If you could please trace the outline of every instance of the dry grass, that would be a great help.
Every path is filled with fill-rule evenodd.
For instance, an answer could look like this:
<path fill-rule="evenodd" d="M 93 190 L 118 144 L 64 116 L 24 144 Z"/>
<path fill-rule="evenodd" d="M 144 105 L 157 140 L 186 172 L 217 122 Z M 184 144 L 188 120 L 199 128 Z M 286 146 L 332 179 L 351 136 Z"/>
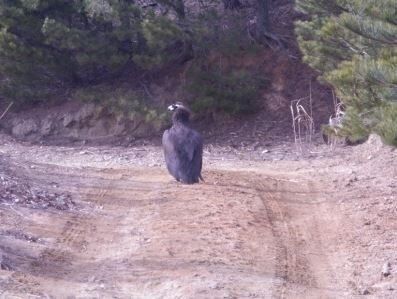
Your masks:
<path fill-rule="evenodd" d="M 293 128 L 295 145 L 297 149 L 300 153 L 303 153 L 306 146 L 305 145 L 311 144 L 314 133 L 314 122 L 312 114 L 312 100 L 311 95 L 308 97 L 299 99 L 291 101 L 290 108 L 292 116 L 292 124 Z"/>

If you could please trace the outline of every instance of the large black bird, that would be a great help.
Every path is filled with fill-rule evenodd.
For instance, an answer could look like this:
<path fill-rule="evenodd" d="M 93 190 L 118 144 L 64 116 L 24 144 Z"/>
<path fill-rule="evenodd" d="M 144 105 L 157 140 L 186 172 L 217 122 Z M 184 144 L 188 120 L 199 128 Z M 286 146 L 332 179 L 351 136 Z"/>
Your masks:
<path fill-rule="evenodd" d="M 172 120 L 173 124 L 171 128 L 165 131 L 163 135 L 162 141 L 165 159 L 168 171 L 177 181 L 188 184 L 198 183 L 199 179 L 203 180 L 201 175 L 203 148 L 203 141 L 201 135 L 195 130 L 191 128 L 189 124 L 190 110 L 180 103 L 169 105 L 168 110 L 173 112 Z"/>

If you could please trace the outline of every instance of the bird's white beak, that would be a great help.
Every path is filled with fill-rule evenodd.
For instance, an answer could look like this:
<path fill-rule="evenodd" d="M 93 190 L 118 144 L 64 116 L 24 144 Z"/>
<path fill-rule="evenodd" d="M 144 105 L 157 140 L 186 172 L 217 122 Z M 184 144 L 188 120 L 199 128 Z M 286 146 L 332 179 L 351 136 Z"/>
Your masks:
<path fill-rule="evenodd" d="M 176 110 L 178 107 L 178 105 L 177 104 L 173 104 L 169 106 L 168 106 L 167 110 L 172 111 Z"/>

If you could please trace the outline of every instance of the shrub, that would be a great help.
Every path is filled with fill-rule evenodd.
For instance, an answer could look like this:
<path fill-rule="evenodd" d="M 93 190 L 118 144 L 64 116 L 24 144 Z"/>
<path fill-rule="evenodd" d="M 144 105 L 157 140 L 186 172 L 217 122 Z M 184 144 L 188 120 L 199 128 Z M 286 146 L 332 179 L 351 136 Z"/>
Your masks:
<path fill-rule="evenodd" d="M 94 102 L 104 109 L 110 114 L 120 120 L 130 120 L 128 121 L 151 123 L 156 128 L 161 128 L 166 123 L 167 117 L 166 113 L 162 112 L 148 104 L 150 102 L 144 93 L 137 90 L 133 90 L 126 87 L 119 87 L 115 89 L 113 86 L 102 84 L 103 85 L 94 86 L 87 88 L 82 88 L 78 89 L 74 92 L 73 97 L 82 101 Z"/>
<path fill-rule="evenodd" d="M 237 57 L 244 53 L 256 53 L 261 49 L 260 45 L 255 42 L 250 37 L 247 31 L 247 17 L 238 13 L 225 11 L 221 16 L 215 9 L 210 9 L 200 13 L 191 25 L 192 29 L 192 34 L 194 41 L 193 46 L 196 59 L 205 58 L 215 53 L 223 57 Z"/>
<path fill-rule="evenodd" d="M 191 95 L 191 107 L 198 114 L 211 114 L 219 112 L 224 112 L 230 114 L 250 113 L 256 111 L 258 107 L 258 101 L 261 89 L 265 87 L 268 81 L 255 67 L 245 67 L 243 62 L 245 58 L 253 55 L 261 48 L 247 36 L 246 19 L 242 14 L 231 12 L 226 12 L 222 15 L 211 9 L 199 14 L 195 20 L 192 33 L 194 40 L 193 44 L 195 57 L 187 73 L 186 91 Z"/>
<path fill-rule="evenodd" d="M 192 55 L 191 53 L 187 53 L 191 50 L 191 37 L 180 27 L 168 18 L 161 16 L 156 16 L 153 14 L 149 14 L 142 23 L 142 36 L 145 40 L 144 50 L 134 56 L 133 61 L 144 69 L 149 70 L 163 66 L 177 61 L 180 56 L 187 55 Z"/>
<path fill-rule="evenodd" d="M 192 70 L 188 90 L 192 93 L 193 97 L 191 104 L 192 109 L 198 113 L 204 113 L 225 112 L 230 114 L 251 113 L 257 110 L 258 106 L 258 100 L 261 88 L 266 84 L 266 80 L 258 74 L 252 73 L 247 70 L 241 69 L 234 69 L 227 71 L 216 70 L 210 69 L 204 70 L 200 68 L 196 68 Z"/>

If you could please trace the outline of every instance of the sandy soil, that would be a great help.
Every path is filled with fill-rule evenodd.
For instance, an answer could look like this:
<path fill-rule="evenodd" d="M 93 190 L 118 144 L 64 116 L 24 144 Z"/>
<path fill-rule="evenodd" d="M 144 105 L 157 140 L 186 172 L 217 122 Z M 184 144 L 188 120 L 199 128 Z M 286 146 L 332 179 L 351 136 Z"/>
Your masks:
<path fill-rule="evenodd" d="M 175 183 L 165 170 L 160 147 L 151 146 L 131 147 L 57 147 L 24 145 L 1 135 L 0 150 L 0 298 L 354 298 L 364 296 L 368 298 L 397 298 L 397 200 L 396 195 L 397 153 L 372 139 L 366 144 L 353 148 L 340 147 L 333 150 L 323 145 L 314 145 L 303 155 L 297 152 L 291 142 L 270 146 L 265 150 L 227 148 L 208 146 L 205 151 L 204 183 L 191 186 Z"/>

